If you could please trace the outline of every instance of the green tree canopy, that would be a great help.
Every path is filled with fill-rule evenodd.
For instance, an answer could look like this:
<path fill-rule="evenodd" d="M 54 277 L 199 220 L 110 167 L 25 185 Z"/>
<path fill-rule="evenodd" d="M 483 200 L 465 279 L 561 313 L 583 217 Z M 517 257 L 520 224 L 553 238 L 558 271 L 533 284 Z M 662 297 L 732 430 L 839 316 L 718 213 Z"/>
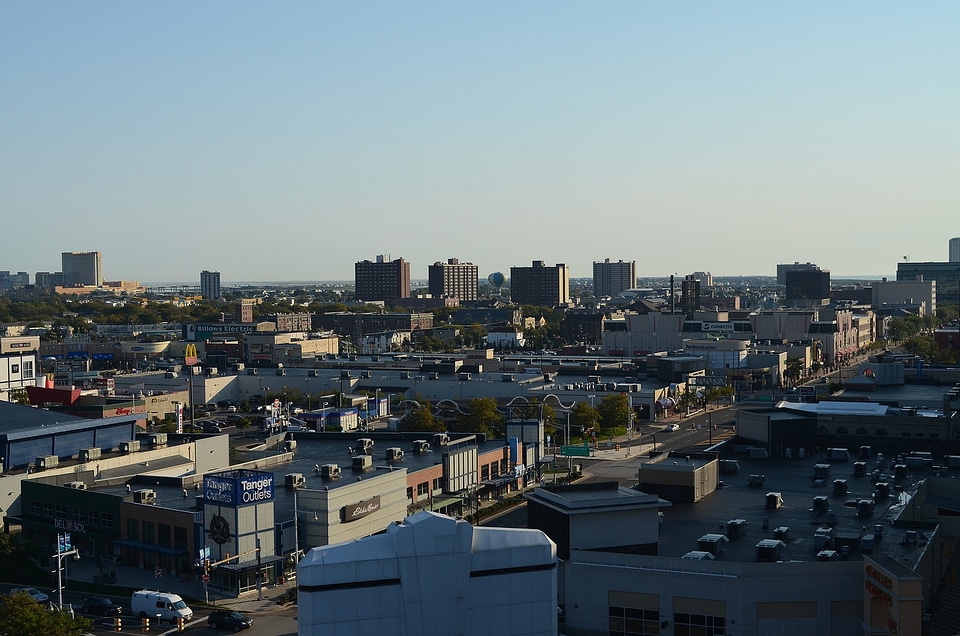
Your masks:
<path fill-rule="evenodd" d="M 627 395 L 622 393 L 608 393 L 601 401 L 597 407 L 600 420 L 600 426 L 604 429 L 626 428 L 628 425 L 628 419 L 629 413 Z"/>
<path fill-rule="evenodd" d="M 504 416 L 498 411 L 496 398 L 488 397 L 470 399 L 468 404 L 469 414 L 457 414 L 456 430 L 463 432 L 481 432 L 493 437 L 501 437 L 503 434 Z"/>
<path fill-rule="evenodd" d="M 17 592 L 6 597 L 0 604 L 0 636 L 80 636 L 88 631 L 92 626 L 91 621 L 81 616 L 72 617 L 67 613 L 48 611 L 45 607 L 23 592 Z"/>

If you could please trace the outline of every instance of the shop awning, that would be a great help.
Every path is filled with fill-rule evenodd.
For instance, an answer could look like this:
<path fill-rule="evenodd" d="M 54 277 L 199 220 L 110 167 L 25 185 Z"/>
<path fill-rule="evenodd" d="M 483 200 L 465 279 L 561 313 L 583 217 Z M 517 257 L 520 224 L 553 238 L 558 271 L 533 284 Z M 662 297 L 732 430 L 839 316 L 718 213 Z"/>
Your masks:
<path fill-rule="evenodd" d="M 187 550 L 182 548 L 177 548 L 124 539 L 118 539 L 113 541 L 114 546 L 124 547 L 142 550 L 149 552 L 155 552 L 166 555 L 179 556 L 187 555 Z"/>

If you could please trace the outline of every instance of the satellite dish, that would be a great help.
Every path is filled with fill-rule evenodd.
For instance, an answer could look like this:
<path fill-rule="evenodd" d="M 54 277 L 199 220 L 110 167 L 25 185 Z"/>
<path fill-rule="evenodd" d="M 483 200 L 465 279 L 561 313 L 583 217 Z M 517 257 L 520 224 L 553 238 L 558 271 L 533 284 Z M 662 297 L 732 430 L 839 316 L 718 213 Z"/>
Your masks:
<path fill-rule="evenodd" d="M 505 282 L 505 278 L 502 272 L 494 272 L 489 275 L 487 281 L 492 285 L 499 291 Z"/>

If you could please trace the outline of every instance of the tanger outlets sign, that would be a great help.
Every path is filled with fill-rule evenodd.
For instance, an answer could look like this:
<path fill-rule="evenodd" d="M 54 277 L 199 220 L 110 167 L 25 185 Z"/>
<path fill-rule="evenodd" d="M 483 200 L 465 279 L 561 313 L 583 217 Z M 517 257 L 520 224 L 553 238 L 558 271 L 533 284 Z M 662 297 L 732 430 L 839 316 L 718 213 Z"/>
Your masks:
<path fill-rule="evenodd" d="M 351 505 L 344 506 L 342 513 L 343 522 L 346 523 L 360 519 L 373 513 L 380 509 L 380 496 L 376 496 Z"/>
<path fill-rule="evenodd" d="M 225 505 L 234 507 L 274 500 L 274 475 L 270 473 L 250 473 L 235 476 L 227 474 L 208 475 L 204 477 L 204 501 L 208 503 Z"/>

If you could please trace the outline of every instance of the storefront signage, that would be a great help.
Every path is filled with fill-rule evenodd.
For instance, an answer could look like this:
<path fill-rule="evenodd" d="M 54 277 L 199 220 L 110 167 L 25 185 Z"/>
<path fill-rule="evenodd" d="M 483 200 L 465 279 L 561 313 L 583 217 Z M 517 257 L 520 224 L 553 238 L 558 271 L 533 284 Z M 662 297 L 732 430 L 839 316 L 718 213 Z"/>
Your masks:
<path fill-rule="evenodd" d="M 865 568 L 866 574 L 888 589 L 892 588 L 892 578 L 884 572 L 873 566 L 868 564 Z"/>
<path fill-rule="evenodd" d="M 380 496 L 376 496 L 371 498 L 343 508 L 343 522 L 349 522 L 357 520 L 375 512 L 380 509 Z"/>
<path fill-rule="evenodd" d="M 865 581 L 865 588 L 872 596 L 880 600 L 885 605 L 889 607 L 893 605 L 893 600 L 890 594 L 885 591 L 873 582 L 868 580 L 869 581 Z"/>
<path fill-rule="evenodd" d="M 209 503 L 225 505 L 235 507 L 240 505 L 264 502 L 274 500 L 274 477 L 272 473 L 258 473 L 253 475 L 246 475 L 234 478 L 226 475 L 210 475 L 204 477 L 204 501 Z"/>
<path fill-rule="evenodd" d="M 81 533 L 85 532 L 84 523 L 75 521 L 68 519 L 54 519 L 54 527 L 58 530 Z"/>
<path fill-rule="evenodd" d="M 703 331 L 714 332 L 734 332 L 734 323 L 730 322 L 705 322 L 701 323 Z"/>

